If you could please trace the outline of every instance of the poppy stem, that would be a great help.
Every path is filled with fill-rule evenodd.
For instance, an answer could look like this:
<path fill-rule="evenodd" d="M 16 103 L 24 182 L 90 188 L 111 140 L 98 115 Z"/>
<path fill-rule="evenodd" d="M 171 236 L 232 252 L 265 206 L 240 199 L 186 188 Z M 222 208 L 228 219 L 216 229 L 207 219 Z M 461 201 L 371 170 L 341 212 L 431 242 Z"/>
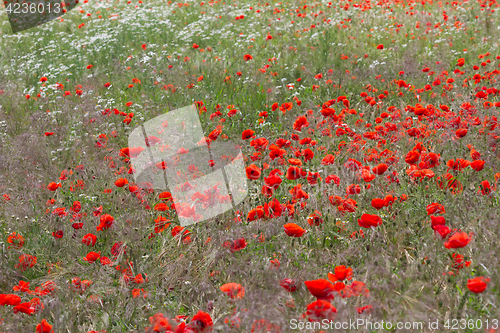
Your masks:
<path fill-rule="evenodd" d="M 468 291 L 465 291 L 464 295 L 463 295 L 457 310 L 456 316 L 457 320 L 460 320 L 462 315 L 462 310 L 464 307 L 468 299 L 469 293 Z"/>

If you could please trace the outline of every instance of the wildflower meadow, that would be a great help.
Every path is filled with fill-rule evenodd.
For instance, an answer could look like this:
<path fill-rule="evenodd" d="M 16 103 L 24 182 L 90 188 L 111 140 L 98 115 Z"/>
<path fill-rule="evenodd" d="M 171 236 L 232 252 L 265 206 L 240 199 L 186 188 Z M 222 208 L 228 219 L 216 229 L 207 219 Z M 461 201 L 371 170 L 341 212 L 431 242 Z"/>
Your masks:
<path fill-rule="evenodd" d="M 500 204 L 497 186 L 500 180 L 500 86 L 500 4 L 495 0 L 444 1 L 384 0 L 181 1 L 151 0 L 83 0 L 61 4 L 63 12 L 30 28 L 15 26 L 13 0 L 0 4 L 0 332 L 74 333 L 155 332 L 195 333 L 378 332 L 500 332 Z M 192 133 L 191 142 L 181 140 L 186 132 Z"/>

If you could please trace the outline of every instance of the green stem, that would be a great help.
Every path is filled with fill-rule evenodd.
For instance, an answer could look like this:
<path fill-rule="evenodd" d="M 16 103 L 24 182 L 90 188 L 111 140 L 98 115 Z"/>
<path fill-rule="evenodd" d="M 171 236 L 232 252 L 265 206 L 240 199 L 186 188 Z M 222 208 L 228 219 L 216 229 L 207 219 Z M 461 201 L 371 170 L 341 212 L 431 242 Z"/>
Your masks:
<path fill-rule="evenodd" d="M 462 315 L 462 310 L 464 307 L 468 299 L 468 291 L 465 291 L 464 295 L 463 295 L 457 310 L 456 316 L 457 320 L 460 320 Z"/>

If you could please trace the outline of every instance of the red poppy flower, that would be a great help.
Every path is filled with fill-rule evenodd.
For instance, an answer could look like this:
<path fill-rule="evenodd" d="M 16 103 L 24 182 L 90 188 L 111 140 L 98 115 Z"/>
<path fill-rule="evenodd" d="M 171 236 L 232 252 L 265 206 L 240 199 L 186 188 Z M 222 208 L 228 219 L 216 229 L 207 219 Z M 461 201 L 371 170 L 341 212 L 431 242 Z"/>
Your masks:
<path fill-rule="evenodd" d="M 274 192 L 273 188 L 271 188 L 265 185 L 263 185 L 261 189 L 261 193 L 264 197 L 269 198 L 273 196 Z"/>
<path fill-rule="evenodd" d="M 237 239 L 231 242 L 230 249 L 231 252 L 233 253 L 239 251 L 243 249 L 247 246 L 247 244 L 244 238 L 239 238 L 241 239 Z"/>
<path fill-rule="evenodd" d="M 470 164 L 471 168 L 475 170 L 475 171 L 479 171 L 483 170 L 485 162 L 486 161 L 480 160 L 475 160 Z"/>
<path fill-rule="evenodd" d="M 468 279 L 468 281 L 467 286 L 470 291 L 474 293 L 482 293 L 487 288 L 487 284 L 490 282 L 490 278 L 480 277 L 476 277 L 472 279 Z"/>
<path fill-rule="evenodd" d="M 333 196 L 333 195 L 329 197 L 329 199 L 330 203 L 334 206 L 337 206 L 342 205 L 343 201 L 344 201 L 342 197 L 338 196 Z"/>
<path fill-rule="evenodd" d="M 128 185 L 128 180 L 125 178 L 118 178 L 115 182 L 115 186 L 118 187 L 122 187 L 126 185 L 127 183 Z"/>
<path fill-rule="evenodd" d="M 301 199 L 308 199 L 309 197 L 308 193 L 305 192 L 302 188 L 302 184 L 299 183 L 290 190 L 290 194 L 292 194 L 293 198 L 300 200 Z"/>
<path fill-rule="evenodd" d="M 361 314 L 365 312 L 369 313 L 370 312 L 373 310 L 373 306 L 371 305 L 365 305 L 367 306 L 360 307 L 356 307 L 356 309 L 359 315 L 360 314 Z"/>
<path fill-rule="evenodd" d="M 53 333 L 52 325 L 51 325 L 44 319 L 42 319 L 41 323 L 39 323 L 36 327 L 36 333 Z"/>
<path fill-rule="evenodd" d="M 172 326 L 167 318 L 166 319 L 162 313 L 157 313 L 150 317 L 149 316 L 149 320 L 152 325 L 152 327 L 147 328 L 147 331 L 155 330 L 158 332 L 166 332 L 171 331 L 172 327 Z"/>
<path fill-rule="evenodd" d="M 323 215 L 318 211 L 316 210 L 314 213 L 309 215 L 307 219 L 308 224 L 312 226 L 317 226 L 321 225 L 324 221 L 321 216 Z"/>
<path fill-rule="evenodd" d="M 351 280 L 353 275 L 352 270 L 352 268 L 342 265 L 340 266 L 336 266 L 334 270 L 334 274 L 330 273 L 328 273 L 328 279 L 333 282 L 346 280 Z"/>
<path fill-rule="evenodd" d="M 260 178 L 261 174 L 261 170 L 254 164 L 252 164 L 246 168 L 246 174 L 248 179 L 256 180 L 256 179 Z"/>
<path fill-rule="evenodd" d="M 470 267 L 471 261 L 466 261 L 464 260 L 464 256 L 461 255 L 456 253 L 453 253 L 452 255 L 453 261 L 454 259 L 453 268 L 457 269 L 461 269 L 465 267 Z"/>
<path fill-rule="evenodd" d="M 357 208 L 357 202 L 354 200 L 350 198 L 348 198 L 342 202 L 342 205 L 338 206 L 338 210 L 342 212 L 355 212 Z"/>
<path fill-rule="evenodd" d="M 22 271 L 24 271 L 28 268 L 33 267 L 37 262 L 37 257 L 28 254 L 24 254 L 20 256 L 19 257 L 19 263 L 15 265 L 18 268 Z"/>
<path fill-rule="evenodd" d="M 142 147 L 134 147 L 130 148 L 128 147 L 126 148 L 120 149 L 120 151 L 119 155 L 123 157 L 134 158 L 138 156 L 140 154 L 146 149 Z"/>
<path fill-rule="evenodd" d="M 194 315 L 190 322 L 187 326 L 188 327 L 195 333 L 205 333 L 212 332 L 213 328 L 213 323 L 212 319 L 209 314 L 204 312 L 200 310 L 196 315 Z"/>
<path fill-rule="evenodd" d="M 49 183 L 47 188 L 51 191 L 56 191 L 58 187 L 59 188 L 63 186 L 59 183 L 51 182 Z"/>
<path fill-rule="evenodd" d="M 450 169 L 455 170 L 461 171 L 462 170 L 469 166 L 471 163 L 470 161 L 458 158 L 455 160 L 450 160 L 446 163 L 449 168 L 447 171 Z"/>
<path fill-rule="evenodd" d="M 250 129 L 247 129 L 242 132 L 242 138 L 243 140 L 247 140 L 251 138 L 252 138 L 256 137 L 254 136 L 255 132 L 254 131 Z"/>
<path fill-rule="evenodd" d="M 373 175 L 369 170 L 363 168 L 361 171 L 361 176 L 365 182 L 369 182 L 373 181 L 376 177 L 374 173 Z"/>
<path fill-rule="evenodd" d="M 296 224 L 292 223 L 288 223 L 284 225 L 285 232 L 288 236 L 293 237 L 299 237 L 303 236 L 306 232 L 306 230 Z"/>
<path fill-rule="evenodd" d="M 100 224 L 96 227 L 97 231 L 101 231 L 109 229 L 113 224 L 114 220 L 114 217 L 108 214 L 105 214 L 100 217 Z"/>
<path fill-rule="evenodd" d="M 94 246 L 96 243 L 97 237 L 94 235 L 90 233 L 89 233 L 82 237 L 82 243 L 88 246 Z"/>
<path fill-rule="evenodd" d="M 44 306 L 39 297 L 33 297 L 29 302 L 31 306 L 34 310 L 35 312 L 40 311 L 44 308 Z"/>
<path fill-rule="evenodd" d="M 378 165 L 372 169 L 372 172 L 377 175 L 381 175 L 387 171 L 388 167 L 386 164 L 383 163 Z"/>
<path fill-rule="evenodd" d="M 16 306 L 22 303 L 20 302 L 22 301 L 20 297 L 14 294 L 0 294 L 0 306 L 6 306 L 4 305 L 15 306 Z"/>
<path fill-rule="evenodd" d="M 159 169 L 164 170 L 168 168 L 168 166 L 166 162 L 165 161 L 159 162 L 154 165 Z M 130 187 L 129 185 L 129 189 L 130 191 Z M 132 189 L 131 192 L 133 192 Z"/>
<path fill-rule="evenodd" d="M 321 164 L 324 165 L 332 165 L 334 163 L 335 159 L 334 155 L 332 154 L 328 154 L 322 159 Z"/>
<path fill-rule="evenodd" d="M 286 176 L 287 179 L 291 180 L 295 180 L 300 178 L 301 176 L 300 168 L 294 166 L 290 166 L 287 171 Z"/>
<path fill-rule="evenodd" d="M 378 215 L 364 214 L 363 214 L 359 220 L 358 218 L 358 223 L 360 227 L 369 228 L 376 227 L 382 224 L 382 220 Z"/>
<path fill-rule="evenodd" d="M 112 261 L 107 257 L 103 256 L 101 256 L 99 260 L 100 260 L 101 265 L 104 266 L 108 265 L 110 266 L 112 265 Z"/>
<path fill-rule="evenodd" d="M 444 206 L 438 203 L 431 203 L 433 204 L 429 204 L 426 208 L 428 215 L 434 214 L 437 213 L 445 213 L 445 209 Z"/>
<path fill-rule="evenodd" d="M 93 252 L 89 252 L 83 259 L 89 263 L 93 263 L 100 258 L 100 252 L 98 253 L 91 251 Z"/>
<path fill-rule="evenodd" d="M 467 135 L 468 130 L 463 128 L 462 129 L 458 129 L 455 133 L 458 138 L 461 138 Z"/>
<path fill-rule="evenodd" d="M 264 206 L 265 217 L 275 218 L 281 216 L 284 210 L 285 205 L 282 205 L 275 197 L 273 200 L 268 203 L 267 202 Z"/>
<path fill-rule="evenodd" d="M 275 172 L 272 172 L 269 176 L 264 178 L 264 181 L 267 187 L 271 188 L 271 189 L 275 190 L 279 187 L 282 182 L 282 180 L 281 178 L 277 176 Z M 277 170 L 281 173 L 279 174 L 282 174 L 280 170 Z"/>
<path fill-rule="evenodd" d="M 325 107 L 319 112 L 325 117 L 331 117 L 335 116 L 335 109 L 327 107 L 325 109 Z"/>
<path fill-rule="evenodd" d="M 233 298 L 241 299 L 244 297 L 245 291 L 244 287 L 241 286 L 241 284 L 233 283 L 228 283 L 221 286 L 220 289 L 222 291 L 231 298 L 235 299 Z"/>
<path fill-rule="evenodd" d="M 432 168 L 440 164 L 439 163 L 440 155 L 435 153 L 430 153 L 422 154 L 421 158 L 421 162 L 419 163 L 419 167 L 423 169 L 425 169 Z"/>
<path fill-rule="evenodd" d="M 16 313 L 21 312 L 30 315 L 34 313 L 35 311 L 35 309 L 30 302 L 26 302 L 18 305 L 13 308 L 13 312 Z"/>
<path fill-rule="evenodd" d="M 455 194 L 459 193 L 463 190 L 463 186 L 452 174 L 448 173 L 446 173 L 446 174 L 437 178 L 437 182 L 438 186 L 442 189 L 450 189 L 451 193 Z"/>
<path fill-rule="evenodd" d="M 353 296 L 357 296 L 364 295 L 364 296 L 369 297 L 369 291 L 365 284 L 365 283 L 358 281 L 353 281 L 353 282 L 349 288 L 352 293 Z"/>
<path fill-rule="evenodd" d="M 350 170 L 354 172 L 360 170 L 362 166 L 362 163 L 352 158 L 349 158 L 347 162 L 345 163 L 344 164 L 345 167 Z"/>
<path fill-rule="evenodd" d="M 10 244 L 12 244 L 7 247 L 9 250 L 11 247 L 17 249 L 19 249 L 23 247 L 25 240 L 23 236 L 22 235 L 15 232 L 12 232 L 7 239 L 7 243 Z"/>
<path fill-rule="evenodd" d="M 347 196 L 348 195 L 352 195 L 359 194 L 361 191 L 361 187 L 359 185 L 355 184 L 350 184 L 346 189 Z"/>
<path fill-rule="evenodd" d="M 155 225 L 154 229 L 155 233 L 159 233 L 162 232 L 168 228 L 171 224 L 166 222 L 171 221 L 166 218 L 162 216 L 158 216 L 158 218 L 153 221 L 155 221 Z"/>
<path fill-rule="evenodd" d="M 482 181 L 479 186 L 480 189 L 479 189 L 478 193 L 481 193 L 482 195 L 486 195 L 490 194 L 492 190 L 491 191 L 491 186 L 488 180 L 484 180 L 486 181 Z"/>
<path fill-rule="evenodd" d="M 171 233 L 172 235 L 172 237 L 176 237 L 179 234 L 184 230 L 183 234 L 187 234 L 189 231 L 183 227 L 181 226 L 176 226 L 172 229 Z"/>
<path fill-rule="evenodd" d="M 68 215 L 69 214 L 65 211 L 65 207 L 59 207 L 55 209 L 52 212 L 52 214 L 57 216 L 60 217 L 64 217 Z"/>
<path fill-rule="evenodd" d="M 154 210 L 159 211 L 166 211 L 170 209 L 166 203 L 161 203 L 163 202 L 159 203 L 154 206 Z"/>
<path fill-rule="evenodd" d="M 329 301 L 334 299 L 335 292 L 334 287 L 332 283 L 325 279 L 319 279 L 317 280 L 305 281 L 304 283 L 307 287 L 310 293 L 319 300 L 324 300 Z"/>
<path fill-rule="evenodd" d="M 441 239 L 445 239 L 451 231 L 451 230 L 448 226 L 442 225 L 435 225 L 437 226 L 433 226 L 432 228 L 435 232 L 436 233 L 440 235 Z"/>
<path fill-rule="evenodd" d="M 303 129 L 301 128 L 307 127 L 309 126 L 309 122 L 308 122 L 306 117 L 304 116 L 298 116 L 293 125 L 293 129 L 300 132 Z"/>
<path fill-rule="evenodd" d="M 432 215 L 431 218 L 431 226 L 433 227 L 439 225 L 445 225 L 446 223 L 446 221 L 444 217 L 442 216 L 436 216 Z"/>
<path fill-rule="evenodd" d="M 266 138 L 258 138 L 256 139 L 251 141 L 250 144 L 256 151 L 260 151 L 264 150 L 267 146 L 269 142 Z"/>
<path fill-rule="evenodd" d="M 260 219 L 264 217 L 265 215 L 265 213 L 262 206 L 258 206 L 257 208 L 253 209 L 248 213 L 247 217 L 247 221 L 252 221 Z"/>
<path fill-rule="evenodd" d="M 333 321 L 337 312 L 336 308 L 327 301 L 322 300 L 318 300 L 309 304 L 307 307 L 307 310 L 304 315 L 312 322 L 318 322 L 325 323 L 329 321 Z"/>
<path fill-rule="evenodd" d="M 102 206 L 102 205 L 98 207 L 94 207 L 93 215 L 96 217 L 102 214 L 103 207 Z"/>
<path fill-rule="evenodd" d="M 472 238 L 471 236 L 464 232 L 457 232 L 449 238 L 449 239 L 444 245 L 447 249 L 454 248 L 460 248 L 464 247 L 469 243 L 471 242 Z"/>
<path fill-rule="evenodd" d="M 14 286 L 13 289 L 14 291 L 29 292 L 30 290 L 29 288 L 30 282 L 28 282 L 20 280 L 18 284 L 19 285 Z"/>
<path fill-rule="evenodd" d="M 281 280 L 280 281 L 280 286 L 284 288 L 286 290 L 290 292 L 294 292 L 296 291 L 298 287 L 296 281 L 295 281 L 291 279 L 286 278 Z"/>
<path fill-rule="evenodd" d="M 173 201 L 173 200 L 172 196 L 170 192 L 163 192 L 159 194 L 159 198 L 164 201 Z"/>
<path fill-rule="evenodd" d="M 338 176 L 334 175 L 329 175 L 325 180 L 326 183 L 329 184 L 333 181 L 338 187 L 340 184 L 340 178 Z"/>
<path fill-rule="evenodd" d="M 374 198 L 373 200 L 372 198 L 371 204 L 375 209 L 379 210 L 384 207 L 385 207 L 386 203 L 387 202 L 383 199 L 378 198 Z"/>

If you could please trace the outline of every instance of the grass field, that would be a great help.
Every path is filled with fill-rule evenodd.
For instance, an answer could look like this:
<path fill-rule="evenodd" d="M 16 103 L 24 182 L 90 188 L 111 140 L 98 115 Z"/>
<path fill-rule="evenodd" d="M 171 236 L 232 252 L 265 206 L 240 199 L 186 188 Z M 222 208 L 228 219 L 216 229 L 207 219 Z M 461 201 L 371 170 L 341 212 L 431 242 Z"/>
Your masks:
<path fill-rule="evenodd" d="M 84 1 L 59 19 L 13 35 L 5 9 L 0 7 L 0 301 L 0 332 L 334 332 L 498 332 L 499 328 L 500 204 L 496 186 L 500 179 L 499 66 L 500 9 L 496 1 L 237 1 Z M 152 189 L 134 179 L 128 136 L 137 127 L 159 115 L 194 104 L 208 140 L 240 144 L 246 165 L 248 196 L 235 210 L 183 228 L 167 189 Z M 334 326 L 355 321 L 358 326 Z"/>

